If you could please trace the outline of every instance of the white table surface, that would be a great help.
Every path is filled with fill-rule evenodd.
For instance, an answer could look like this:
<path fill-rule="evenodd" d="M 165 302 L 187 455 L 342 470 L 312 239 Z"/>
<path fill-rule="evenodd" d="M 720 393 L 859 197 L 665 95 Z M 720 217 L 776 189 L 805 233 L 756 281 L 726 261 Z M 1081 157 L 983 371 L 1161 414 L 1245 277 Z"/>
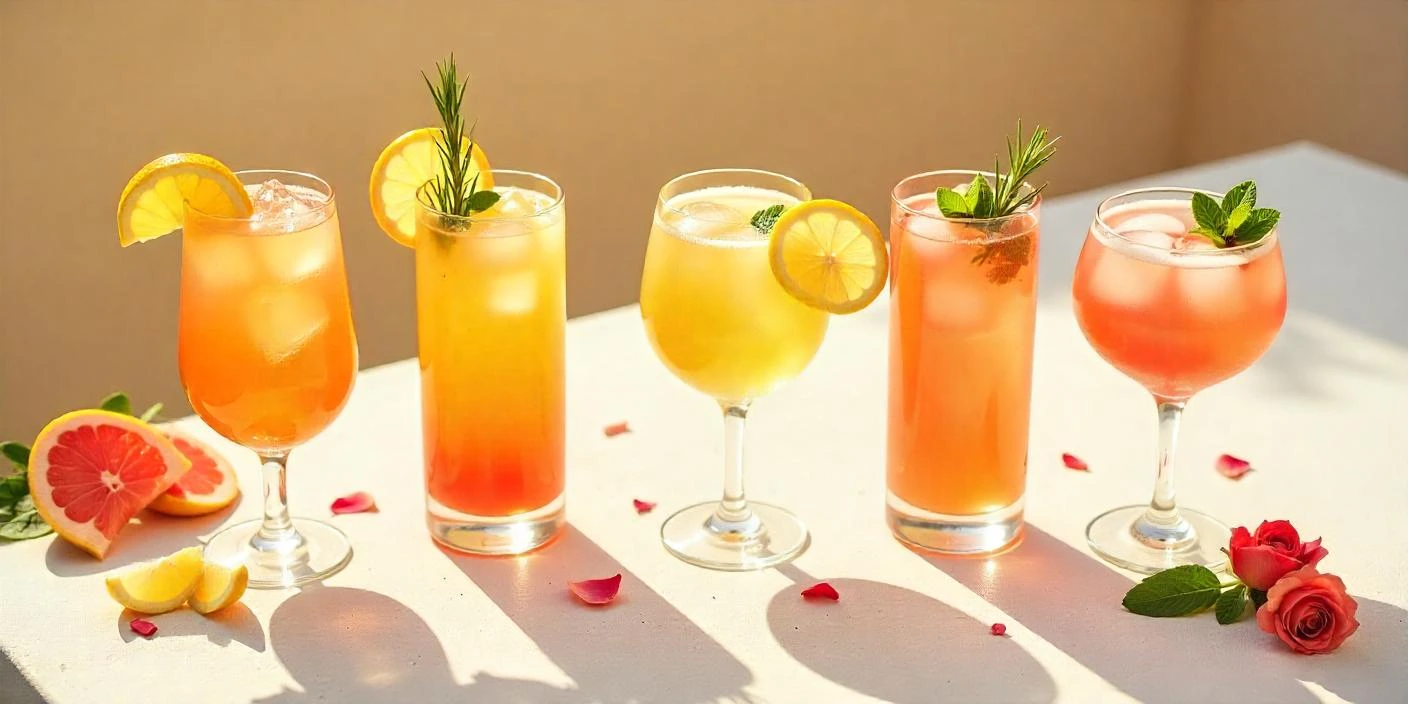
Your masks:
<path fill-rule="evenodd" d="M 153 618 L 161 632 L 151 641 L 135 637 L 101 585 L 104 572 L 194 543 L 226 523 L 258 515 L 257 461 L 188 418 L 182 425 L 211 439 L 237 464 L 246 498 L 233 511 L 191 521 L 144 515 L 101 563 L 52 538 L 0 546 L 0 646 L 14 666 L 0 670 L 0 700 L 63 702 L 811 702 L 900 701 L 1403 702 L 1408 695 L 1408 474 L 1401 439 L 1408 391 L 1408 233 L 1402 223 L 1408 178 L 1303 143 L 1138 181 L 1220 189 L 1254 177 L 1266 205 L 1281 208 L 1291 310 L 1276 345 L 1252 370 L 1197 397 L 1186 417 L 1177 476 L 1180 499 L 1237 525 L 1286 517 L 1330 549 L 1322 569 L 1342 575 L 1360 604 L 1361 630 L 1331 656 L 1295 656 L 1249 621 L 1223 628 L 1210 617 L 1151 620 L 1124 612 L 1118 602 L 1134 578 L 1093 558 L 1081 537 L 1087 520 L 1110 506 L 1145 501 L 1152 485 L 1156 417 L 1148 397 L 1091 352 L 1073 321 L 1067 290 L 1079 243 L 1098 200 L 1134 183 L 1053 199 L 1045 206 L 1026 538 L 1018 550 L 994 559 L 947 560 L 920 556 L 892 541 L 882 521 L 887 302 L 835 322 L 816 361 L 798 380 L 755 406 L 750 425 L 748 493 L 793 508 L 812 528 L 813 546 L 790 567 L 748 574 L 711 572 L 673 560 L 657 543 L 660 520 L 681 506 L 717 495 L 721 484 L 721 424 L 713 404 L 671 377 L 649 350 L 634 306 L 574 320 L 568 334 L 569 529 L 556 546 L 529 558 L 489 560 L 452 556 L 434 547 L 423 528 L 417 374 L 413 359 L 363 372 L 348 407 L 329 430 L 293 454 L 289 484 L 295 513 L 324 516 L 333 497 L 361 489 L 375 493 L 381 512 L 334 517 L 356 546 L 352 565 L 322 585 L 285 592 L 250 591 L 241 604 L 213 621 L 184 610 Z M 622 596 L 609 608 L 584 608 L 567 595 L 566 581 L 624 573 Z M 1217 475 L 1212 462 L 1223 451 L 1250 459 L 1257 469 L 1238 483 Z M 806 603 L 799 589 L 824 578 L 840 589 L 839 603 Z M 1065 470 L 1058 459 L 1068 450 L 1090 461 L 1089 475 Z M 635 431 L 608 440 L 601 428 L 622 419 Z M 636 516 L 633 497 L 660 502 L 654 514 Z M 988 635 L 993 621 L 1007 624 L 1009 639 Z"/>

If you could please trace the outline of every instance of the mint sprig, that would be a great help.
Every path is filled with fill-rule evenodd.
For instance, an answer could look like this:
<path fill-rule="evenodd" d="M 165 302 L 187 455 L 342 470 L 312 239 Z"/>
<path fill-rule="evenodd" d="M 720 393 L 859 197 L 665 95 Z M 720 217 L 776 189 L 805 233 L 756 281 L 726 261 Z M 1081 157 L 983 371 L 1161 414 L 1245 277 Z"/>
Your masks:
<path fill-rule="evenodd" d="M 13 465 L 14 473 L 0 480 L 0 539 L 13 541 L 37 538 L 51 533 L 52 529 L 36 511 L 29 491 L 28 470 L 31 458 L 31 447 L 17 442 L 0 442 L 0 454 Z M 125 393 L 117 392 L 101 399 L 98 409 L 126 415 L 134 415 L 130 399 Z M 160 403 L 155 403 L 144 411 L 140 418 L 144 423 L 153 420 L 164 406 Z"/>
<path fill-rule="evenodd" d="M 1213 607 L 1218 623 L 1225 625 L 1241 620 L 1248 612 L 1248 605 L 1254 602 L 1257 593 L 1234 578 L 1231 582 L 1223 583 L 1216 574 L 1202 565 L 1184 565 L 1161 571 L 1143 579 L 1126 593 L 1121 605 L 1132 613 L 1154 617 L 1178 617 L 1199 613 Z"/>
<path fill-rule="evenodd" d="M 755 230 L 761 234 L 766 235 L 770 234 L 777 221 L 785 210 L 786 206 L 780 204 L 776 204 L 757 211 L 750 217 L 750 224 Z"/>
<path fill-rule="evenodd" d="M 1221 593 L 1215 603 L 1215 615 L 1219 624 L 1226 625 L 1239 621 L 1246 616 L 1249 603 L 1248 590 L 1245 585 L 1239 584 Z"/>
<path fill-rule="evenodd" d="M 1254 182 L 1249 180 L 1235 186 L 1226 193 L 1220 203 L 1209 195 L 1199 192 L 1193 194 L 1191 205 L 1196 225 L 1189 233 L 1201 235 L 1221 248 L 1237 246 L 1256 242 L 1271 232 L 1279 221 L 1280 211 L 1268 208 L 1256 208 L 1257 188 Z"/>

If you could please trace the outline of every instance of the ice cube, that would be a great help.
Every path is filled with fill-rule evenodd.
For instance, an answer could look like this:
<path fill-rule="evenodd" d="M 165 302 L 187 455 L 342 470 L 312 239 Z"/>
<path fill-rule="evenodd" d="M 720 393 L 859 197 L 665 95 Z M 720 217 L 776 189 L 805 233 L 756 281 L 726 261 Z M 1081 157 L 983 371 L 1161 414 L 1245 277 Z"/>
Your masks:
<path fill-rule="evenodd" d="M 532 271 L 519 271 L 492 277 L 489 284 L 489 307 L 492 312 L 507 315 L 521 315 L 531 313 L 536 307 L 539 288 L 536 274 Z"/>
<path fill-rule="evenodd" d="M 284 284 L 265 286 L 250 292 L 245 303 L 245 327 L 251 340 L 271 364 L 278 364 L 298 353 L 313 337 L 326 328 L 329 322 L 329 313 L 322 298 L 308 289 Z"/>
<path fill-rule="evenodd" d="M 189 275 L 198 281 L 202 288 L 219 289 L 240 286 L 248 286 L 264 273 L 260 257 L 250 246 L 255 238 L 222 235 L 189 240 L 185 246 L 183 276 Z"/>
<path fill-rule="evenodd" d="M 1104 304 L 1134 309 L 1153 305 L 1157 299 L 1169 292 L 1170 278 L 1174 272 L 1167 264 L 1156 263 L 1159 255 L 1156 251 L 1147 256 L 1135 255 L 1106 246 L 1099 246 L 1081 257 L 1092 256 L 1094 261 L 1088 265 L 1091 270 L 1083 276 L 1088 277 L 1088 285 L 1092 295 Z M 1155 235 L 1167 239 L 1166 235 L 1155 233 L 1136 233 L 1146 239 L 1153 241 Z M 1150 246 L 1159 246 L 1155 241 Z"/>
<path fill-rule="evenodd" d="M 753 236 L 757 234 L 749 224 L 749 216 L 729 206 L 709 201 L 691 201 L 675 208 L 666 208 L 662 215 L 666 225 L 680 235 L 689 238 L 711 239 L 716 238 L 734 238 L 742 236 Z"/>
<path fill-rule="evenodd" d="M 1184 252 L 1213 251 L 1219 249 L 1213 242 L 1204 237 L 1196 235 L 1175 238 L 1172 249 L 1176 252 Z"/>
<path fill-rule="evenodd" d="M 257 251 L 267 276 L 277 280 L 296 281 L 307 278 L 327 269 L 336 255 L 337 240 L 325 231 L 308 231 L 281 237 L 257 237 L 251 244 Z"/>
<path fill-rule="evenodd" d="M 947 330 L 977 330 L 998 321 L 1003 312 L 994 305 L 998 298 L 989 287 L 975 286 L 971 280 L 947 276 L 931 276 L 922 281 L 925 319 L 930 325 Z"/>
<path fill-rule="evenodd" d="M 506 187 L 498 191 L 501 197 L 485 214 L 490 217 L 527 217 L 536 213 L 538 209 L 535 199 L 522 189 L 510 187 Z"/>
<path fill-rule="evenodd" d="M 1181 219 L 1165 213 L 1152 212 L 1143 213 L 1119 222 L 1112 227 L 1114 231 L 1121 234 L 1127 234 L 1135 232 L 1156 232 L 1171 235 L 1181 235 L 1187 232 L 1187 226 Z"/>
<path fill-rule="evenodd" d="M 317 213 L 327 201 L 321 195 L 307 188 L 287 186 L 276 179 L 271 179 L 262 183 L 247 187 L 254 208 L 251 218 L 257 230 L 293 231 L 307 225 L 308 218 Z"/>

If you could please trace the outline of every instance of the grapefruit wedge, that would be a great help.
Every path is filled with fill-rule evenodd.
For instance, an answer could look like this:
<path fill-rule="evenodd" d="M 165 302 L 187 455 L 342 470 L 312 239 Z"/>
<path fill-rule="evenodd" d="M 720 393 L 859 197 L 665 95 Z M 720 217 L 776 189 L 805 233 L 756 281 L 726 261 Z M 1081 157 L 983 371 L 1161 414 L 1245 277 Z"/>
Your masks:
<path fill-rule="evenodd" d="M 32 447 L 28 476 L 30 493 L 39 515 L 64 539 L 102 560 L 119 532 L 128 525 L 130 518 L 176 482 L 192 465 L 163 433 L 135 417 L 99 410 L 81 410 L 64 414 L 44 427 Z"/>
<path fill-rule="evenodd" d="M 183 475 L 163 493 L 156 497 L 148 507 L 152 510 L 172 516 L 197 516 L 212 513 L 226 507 L 238 497 L 240 492 L 233 468 L 228 461 L 215 450 L 193 436 L 167 427 L 163 432 L 191 463 L 191 469 Z"/>

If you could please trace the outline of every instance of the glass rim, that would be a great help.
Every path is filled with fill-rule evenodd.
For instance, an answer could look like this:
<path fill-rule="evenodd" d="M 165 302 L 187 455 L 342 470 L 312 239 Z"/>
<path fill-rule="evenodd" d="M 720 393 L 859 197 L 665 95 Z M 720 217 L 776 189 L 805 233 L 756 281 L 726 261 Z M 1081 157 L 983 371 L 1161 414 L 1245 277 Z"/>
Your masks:
<path fill-rule="evenodd" d="M 1093 227 L 1098 227 L 1102 234 L 1116 239 L 1124 243 L 1149 250 L 1172 253 L 1175 257 L 1200 258 L 1226 256 L 1250 252 L 1275 243 L 1279 237 L 1279 227 L 1275 227 L 1263 237 L 1256 241 L 1224 248 L 1189 250 L 1172 250 L 1138 241 L 1127 236 L 1113 229 L 1104 219 L 1105 212 L 1113 207 L 1110 202 L 1125 197 L 1159 193 L 1176 194 L 1187 194 L 1190 200 L 1193 193 L 1202 193 L 1220 201 L 1225 197 L 1225 193 L 1187 187 L 1167 186 L 1157 186 L 1132 189 L 1104 198 L 1097 207 Z M 1146 198 L 1143 200 L 1156 200 L 1153 198 Z"/>
<path fill-rule="evenodd" d="M 1007 215 L 989 218 L 951 218 L 943 215 L 921 211 L 908 206 L 899 195 L 899 191 L 902 186 L 920 179 L 948 175 L 965 175 L 969 177 L 980 174 L 996 181 L 996 173 L 987 171 L 964 169 L 941 169 L 911 175 L 902 179 L 892 188 L 890 196 L 893 204 L 909 215 L 947 222 L 963 224 L 985 224 L 1004 223 L 1026 217 L 1037 217 L 1033 215 L 1045 198 L 1040 194 L 1027 206 L 1021 210 Z M 1032 189 L 1031 183 L 1023 181 L 1021 188 Z"/>
<path fill-rule="evenodd" d="M 244 169 L 233 172 L 242 186 L 251 185 L 258 185 L 263 182 L 247 183 L 242 177 L 256 174 L 283 175 L 313 182 L 317 186 L 316 190 L 326 196 L 326 202 L 311 211 L 318 214 L 319 220 L 315 225 L 326 221 L 336 209 L 336 196 L 331 184 L 322 178 L 311 173 L 284 169 Z M 207 219 L 226 222 L 254 222 L 254 216 L 237 216 L 214 214 L 202 210 L 186 201 L 185 206 L 186 210 Z M 264 236 L 272 234 L 288 234 L 284 232 L 259 232 L 254 234 Z M 297 232 L 309 228 L 299 228 Z M 284 184 L 288 185 L 302 185 L 300 184 Z"/>
<path fill-rule="evenodd" d="M 487 172 L 497 175 L 525 176 L 545 182 L 553 188 L 556 193 L 543 193 L 553 199 L 550 203 L 528 214 L 488 218 L 480 217 L 478 213 L 466 216 L 447 213 L 436 207 L 430 199 L 428 187 L 432 181 L 428 180 L 416 189 L 416 201 L 417 207 L 435 216 L 448 219 L 452 222 L 462 222 L 467 223 L 492 221 L 504 223 L 526 221 L 549 214 L 561 207 L 565 199 L 565 192 L 561 185 L 551 178 L 539 173 L 523 170 L 490 168 Z"/>
<path fill-rule="evenodd" d="M 769 170 L 741 167 L 724 167 L 697 170 L 675 176 L 662 185 L 657 193 L 657 212 L 666 211 L 682 217 L 695 217 L 683 209 L 669 206 L 668 201 L 674 198 L 665 198 L 664 193 L 672 186 L 687 179 L 704 176 L 728 174 L 740 174 L 775 178 L 794 186 L 806 194 L 806 198 L 799 199 L 803 201 L 812 199 L 814 194 L 808 186 L 799 180 L 790 176 Z M 736 184 L 742 186 L 746 184 Z"/>

